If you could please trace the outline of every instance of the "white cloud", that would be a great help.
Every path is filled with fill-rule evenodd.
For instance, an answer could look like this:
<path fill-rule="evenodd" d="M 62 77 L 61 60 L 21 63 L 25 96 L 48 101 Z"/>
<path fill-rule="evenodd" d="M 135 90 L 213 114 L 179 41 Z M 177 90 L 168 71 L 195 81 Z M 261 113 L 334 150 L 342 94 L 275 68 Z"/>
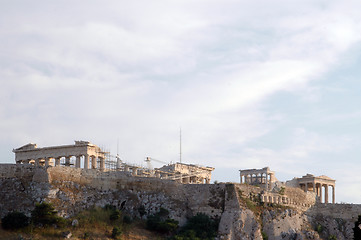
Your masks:
<path fill-rule="evenodd" d="M 166 161 L 178 159 L 178 130 L 181 125 L 184 132 L 184 158 L 204 164 L 237 168 L 237 166 L 262 167 L 266 163 L 281 171 L 286 171 L 287 162 L 293 159 L 303 161 L 316 152 L 346 151 L 344 147 L 335 148 L 327 137 L 303 128 L 290 137 L 294 142 L 282 150 L 246 146 L 248 142 L 255 141 L 278 128 L 274 125 L 287 122 L 287 114 L 267 113 L 263 108 L 269 97 L 281 91 L 290 91 L 297 94 L 312 93 L 311 101 L 318 101 L 320 88 L 316 88 L 311 84 L 339 64 L 340 56 L 360 42 L 360 20 L 358 2 L 338 3 L 334 1 L 305 1 L 297 4 L 289 1 L 223 1 L 176 1 L 168 2 L 150 1 L 134 2 L 112 1 L 105 4 L 98 1 L 91 1 L 86 4 L 63 1 L 56 3 L 34 1 L 30 4 L 11 2 L 0 8 L 0 80 L 2 86 L 0 90 L 0 128 L 3 142 L 9 141 L 12 148 L 30 141 L 37 142 L 41 145 L 64 144 L 80 138 L 115 149 L 114 144 L 119 137 L 123 157 L 132 161 L 141 161 L 146 153 Z M 341 142 L 348 142 L 347 137 L 341 135 Z"/>

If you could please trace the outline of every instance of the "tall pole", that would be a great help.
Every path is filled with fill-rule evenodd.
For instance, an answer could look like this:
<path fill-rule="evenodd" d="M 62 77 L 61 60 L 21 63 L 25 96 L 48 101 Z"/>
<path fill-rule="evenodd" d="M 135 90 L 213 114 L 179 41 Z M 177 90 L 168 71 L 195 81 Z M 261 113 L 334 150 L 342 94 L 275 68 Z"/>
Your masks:
<path fill-rule="evenodd" d="M 180 129 L 180 163 L 182 163 L 182 143 L 181 140 L 182 142 L 181 135 L 181 127 Z"/>

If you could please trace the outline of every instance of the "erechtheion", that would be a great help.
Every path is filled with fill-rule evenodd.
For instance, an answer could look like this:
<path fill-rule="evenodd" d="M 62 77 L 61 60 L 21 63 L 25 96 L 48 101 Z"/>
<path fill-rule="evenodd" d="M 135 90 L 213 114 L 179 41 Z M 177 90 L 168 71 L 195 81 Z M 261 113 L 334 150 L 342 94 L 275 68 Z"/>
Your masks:
<path fill-rule="evenodd" d="M 329 203 L 329 187 L 332 187 L 332 203 L 335 203 L 335 180 L 323 175 L 317 177 L 311 174 L 307 174 L 301 178 L 295 178 L 291 180 L 286 182 L 286 185 L 291 186 L 295 186 L 299 187 L 305 191 L 305 192 L 310 191 L 315 192 L 318 198 L 319 203 L 320 202 Z"/>
<path fill-rule="evenodd" d="M 269 167 L 267 167 L 260 169 L 248 169 L 240 170 L 240 183 L 244 183 L 252 185 L 257 185 L 263 187 L 265 190 L 272 191 L 276 183 L 279 187 L 283 185 L 287 186 L 300 188 L 306 192 L 310 191 L 316 193 L 317 201 L 321 203 L 329 203 L 329 187 L 332 187 L 332 203 L 335 203 L 335 180 L 323 175 L 317 177 L 311 174 L 307 174 L 301 178 L 295 178 L 289 181 L 286 181 L 286 183 L 280 182 L 275 178 L 275 172 L 270 170 Z"/>

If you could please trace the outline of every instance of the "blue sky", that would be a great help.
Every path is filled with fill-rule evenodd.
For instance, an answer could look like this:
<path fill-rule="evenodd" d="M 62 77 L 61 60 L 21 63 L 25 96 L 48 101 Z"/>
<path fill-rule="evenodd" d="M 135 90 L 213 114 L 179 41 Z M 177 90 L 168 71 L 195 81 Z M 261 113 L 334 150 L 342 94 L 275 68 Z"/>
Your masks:
<path fill-rule="evenodd" d="M 12 149 L 33 142 L 41 146 L 71 144 L 75 140 L 88 140 L 115 153 L 119 138 L 119 153 L 126 162 L 140 164 L 146 155 L 164 161 L 177 161 L 179 156 L 179 128 L 182 128 L 183 161 L 216 167 L 213 180 L 224 181 L 239 181 L 238 169 L 269 167 L 276 172 L 276 177 L 283 181 L 309 173 L 328 176 L 337 180 L 336 201 L 361 203 L 360 126 L 360 84 L 361 17 L 359 13 L 361 3 L 357 1 L 221 1 L 149 1 L 89 1 L 85 2 L 61 1 L 54 3 L 47 1 L 0 1 L 0 132 L 0 162 L 14 162 Z"/>

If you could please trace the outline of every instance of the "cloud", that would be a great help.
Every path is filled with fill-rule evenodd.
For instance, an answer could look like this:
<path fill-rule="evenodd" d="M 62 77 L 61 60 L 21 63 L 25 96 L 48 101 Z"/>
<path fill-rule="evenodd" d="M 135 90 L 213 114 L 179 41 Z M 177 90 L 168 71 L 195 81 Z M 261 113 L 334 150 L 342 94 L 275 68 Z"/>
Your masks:
<path fill-rule="evenodd" d="M 289 161 L 305 161 L 299 167 L 306 171 L 306 165 L 311 164 L 312 154 L 346 151 L 345 145 L 350 139 L 346 136 L 340 136 L 340 143 L 305 126 L 293 126 L 288 144 L 281 151 L 277 148 L 250 146 L 271 135 L 270 145 L 281 140 L 280 128 L 291 121 L 287 112 L 278 113 L 277 106 L 267 106 L 269 99 L 281 92 L 287 92 L 313 102 L 320 101 L 324 86 L 315 87 L 314 83 L 341 64 L 342 56 L 360 42 L 361 18 L 356 10 L 359 6 L 357 1 L 340 4 L 334 1 L 307 1 L 298 3 L 281 1 L 225 1 L 221 4 L 217 1 L 174 1 L 170 2 L 144 1 L 137 2 L 111 1 L 106 4 L 99 1 L 91 1 L 86 4 L 63 1 L 56 3 L 35 1 L 28 3 L 9 2 L 0 9 L 0 79 L 2 86 L 0 90 L 0 129 L 2 133 L 2 143 L 11 148 L 30 142 L 37 142 L 40 146 L 62 144 L 67 144 L 76 139 L 88 140 L 116 151 L 115 142 L 119 138 L 121 153 L 124 159 L 141 162 L 146 154 L 165 161 L 176 161 L 179 156 L 179 126 L 183 132 L 183 157 L 193 162 L 227 168 L 258 167 L 268 164 L 280 171 L 286 171 L 290 165 Z"/>

